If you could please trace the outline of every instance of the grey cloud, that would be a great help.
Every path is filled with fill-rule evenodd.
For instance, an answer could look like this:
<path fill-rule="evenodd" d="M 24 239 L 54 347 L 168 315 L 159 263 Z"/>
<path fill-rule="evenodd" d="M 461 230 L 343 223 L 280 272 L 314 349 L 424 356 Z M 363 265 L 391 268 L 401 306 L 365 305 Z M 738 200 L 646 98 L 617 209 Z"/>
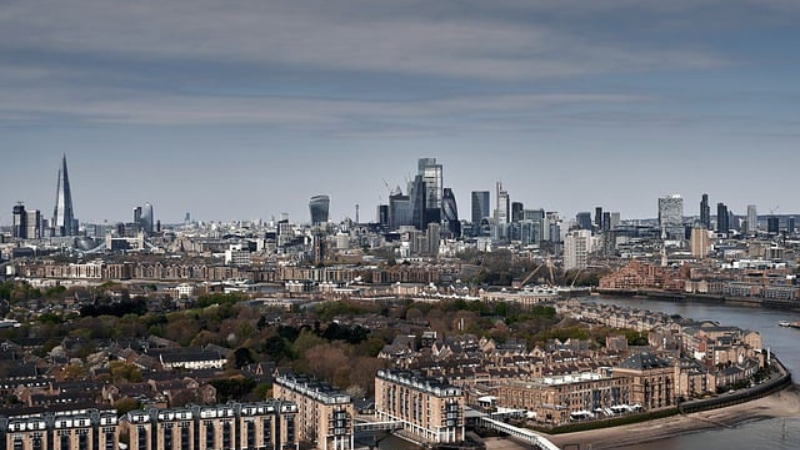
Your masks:
<path fill-rule="evenodd" d="M 75 0 L 68 2 L 54 0 L 11 2 L 0 19 L 0 48 L 25 48 L 129 55 L 146 58 L 188 58 L 241 61 L 257 64 L 280 64 L 352 71 L 369 71 L 504 80 L 608 72 L 651 70 L 661 67 L 704 67 L 724 63 L 726 58 L 703 49 L 664 43 L 657 47 L 593 41 L 591 26 L 585 25 L 579 32 L 562 30 L 538 18 L 537 12 L 592 11 L 598 2 L 587 2 L 581 7 L 572 1 L 557 7 L 550 2 L 533 2 L 531 7 L 516 1 L 490 2 L 496 13 L 483 15 L 482 2 L 461 3 L 404 1 L 394 2 L 359 1 L 343 2 L 336 1 L 316 2 L 274 1 L 265 2 L 196 0 L 192 2 Z M 514 17 L 516 11 L 523 11 L 524 20 Z"/>

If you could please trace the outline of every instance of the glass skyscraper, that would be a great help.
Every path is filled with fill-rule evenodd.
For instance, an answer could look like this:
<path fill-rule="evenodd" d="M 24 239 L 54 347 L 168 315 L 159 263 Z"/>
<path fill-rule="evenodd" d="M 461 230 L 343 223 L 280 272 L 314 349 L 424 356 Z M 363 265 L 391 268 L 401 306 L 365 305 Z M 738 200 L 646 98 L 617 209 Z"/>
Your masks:
<path fill-rule="evenodd" d="M 330 197 L 326 195 L 317 195 L 310 199 L 309 205 L 311 220 L 311 224 L 318 224 L 327 223 L 329 219 L 329 215 Z"/>
<path fill-rule="evenodd" d="M 77 234 L 78 230 L 78 225 L 74 215 L 66 158 L 65 154 L 62 158 L 62 164 L 59 170 L 57 189 L 57 196 L 52 223 L 56 236 L 73 236 Z"/>

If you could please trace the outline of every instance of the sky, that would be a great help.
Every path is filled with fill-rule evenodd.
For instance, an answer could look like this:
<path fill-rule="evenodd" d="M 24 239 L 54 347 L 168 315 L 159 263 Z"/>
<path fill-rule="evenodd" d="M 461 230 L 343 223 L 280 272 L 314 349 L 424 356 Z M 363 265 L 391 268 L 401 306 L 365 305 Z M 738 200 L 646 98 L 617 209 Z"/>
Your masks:
<path fill-rule="evenodd" d="M 443 164 L 445 185 L 454 189 L 462 218 L 470 215 L 470 191 L 494 189 L 501 180 L 513 200 L 570 217 L 598 206 L 631 219 L 657 216 L 657 197 L 678 193 L 685 197 L 685 215 L 698 215 L 701 193 L 743 215 L 748 204 L 757 204 L 760 213 L 800 213 L 796 187 L 800 153 L 800 2 L 793 0 L 302 0 L 135 0 L 1 0 L 0 5 L 0 225 L 8 225 L 16 201 L 52 216 L 60 156 L 67 154 L 76 217 L 96 223 L 132 220 L 132 208 L 149 201 L 163 223 L 181 222 L 188 211 L 198 220 L 268 220 L 285 212 L 293 220 L 308 221 L 308 198 L 318 194 L 331 195 L 331 220 L 353 217 L 359 203 L 361 221 L 374 220 L 376 207 L 415 174 L 418 158 L 434 157 Z"/>

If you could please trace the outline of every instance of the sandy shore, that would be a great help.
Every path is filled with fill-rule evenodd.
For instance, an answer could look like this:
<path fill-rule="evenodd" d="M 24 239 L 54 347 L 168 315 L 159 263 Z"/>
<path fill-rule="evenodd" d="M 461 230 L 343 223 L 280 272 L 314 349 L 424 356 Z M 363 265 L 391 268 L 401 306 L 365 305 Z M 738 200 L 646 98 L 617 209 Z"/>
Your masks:
<path fill-rule="evenodd" d="M 796 417 L 800 416 L 800 392 L 795 388 L 790 388 L 773 395 L 749 402 L 724 408 L 662 419 L 631 425 L 559 435 L 544 435 L 561 448 L 590 448 L 594 450 L 611 449 L 640 443 L 660 440 L 682 434 L 710 429 L 733 427 L 737 424 L 762 419 Z M 507 438 L 492 438 L 486 440 L 487 450 L 510 450 L 527 449 L 528 446 Z"/>

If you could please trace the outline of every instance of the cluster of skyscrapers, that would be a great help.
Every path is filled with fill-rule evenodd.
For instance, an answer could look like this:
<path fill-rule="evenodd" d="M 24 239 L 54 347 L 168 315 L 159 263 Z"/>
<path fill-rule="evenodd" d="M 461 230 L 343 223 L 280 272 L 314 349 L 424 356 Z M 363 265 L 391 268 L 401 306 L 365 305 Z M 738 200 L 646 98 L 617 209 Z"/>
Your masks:
<path fill-rule="evenodd" d="M 712 216 L 708 193 L 701 196 L 699 220 L 694 223 L 686 223 L 684 219 L 683 199 L 676 195 L 665 197 L 659 199 L 659 225 L 666 233 L 669 238 L 683 239 L 688 236 L 691 228 L 697 227 L 707 230 L 713 230 L 722 235 L 729 235 L 735 233 L 754 235 L 764 231 L 769 234 L 776 235 L 782 231 L 780 218 L 771 210 L 765 221 L 766 227 L 761 227 L 758 212 L 756 205 L 748 205 L 745 216 L 738 216 L 723 202 L 717 203 L 715 220 L 712 224 Z M 795 229 L 794 217 L 788 217 L 783 230 L 793 233 Z"/>
<path fill-rule="evenodd" d="M 36 239 L 44 237 L 59 237 L 74 236 L 78 234 L 79 225 L 74 213 L 66 158 L 64 154 L 59 171 L 57 185 L 56 201 L 53 215 L 51 220 L 44 219 L 39 210 L 27 211 L 22 203 L 17 204 L 13 209 L 13 220 L 12 233 L 13 237 L 23 239 Z"/>
<path fill-rule="evenodd" d="M 418 163 L 418 171 L 413 180 L 408 183 L 406 195 L 399 186 L 389 194 L 389 205 L 380 205 L 378 209 L 379 222 L 391 229 L 398 229 L 405 226 L 412 226 L 420 230 L 426 230 L 431 223 L 439 224 L 454 235 L 460 235 L 460 225 L 456 200 L 452 190 L 444 187 L 443 169 L 442 165 L 437 163 L 435 158 L 421 158 Z"/>

